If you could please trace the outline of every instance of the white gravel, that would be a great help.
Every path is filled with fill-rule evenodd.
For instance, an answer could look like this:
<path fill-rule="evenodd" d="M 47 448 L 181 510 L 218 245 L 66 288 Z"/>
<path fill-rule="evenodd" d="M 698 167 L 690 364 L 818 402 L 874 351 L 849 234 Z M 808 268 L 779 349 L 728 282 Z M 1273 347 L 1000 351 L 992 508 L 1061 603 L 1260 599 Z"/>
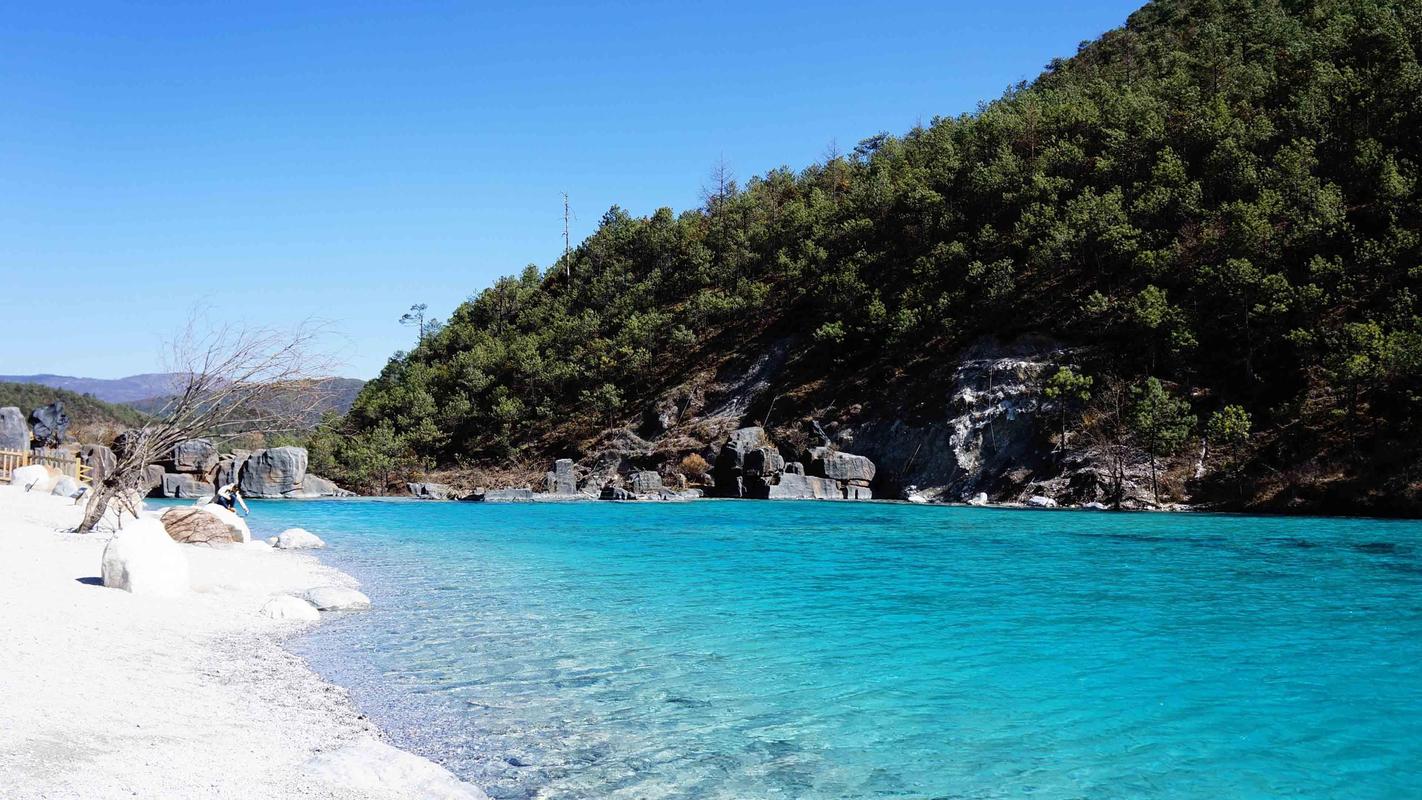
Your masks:
<path fill-rule="evenodd" d="M 13 800 L 73 798 L 458 798 L 465 800 L 484 796 L 436 765 L 384 745 L 379 732 L 354 709 L 345 691 L 318 678 L 301 660 L 282 649 L 279 640 L 309 623 L 271 619 L 258 612 L 274 594 L 297 594 L 316 586 L 354 586 L 355 581 L 303 554 L 246 546 L 182 546 L 190 564 L 193 591 L 178 598 L 147 598 L 98 585 L 101 555 L 110 533 L 83 535 L 59 532 L 76 526 L 81 509 L 67 500 L 0 484 L 0 796 Z"/>

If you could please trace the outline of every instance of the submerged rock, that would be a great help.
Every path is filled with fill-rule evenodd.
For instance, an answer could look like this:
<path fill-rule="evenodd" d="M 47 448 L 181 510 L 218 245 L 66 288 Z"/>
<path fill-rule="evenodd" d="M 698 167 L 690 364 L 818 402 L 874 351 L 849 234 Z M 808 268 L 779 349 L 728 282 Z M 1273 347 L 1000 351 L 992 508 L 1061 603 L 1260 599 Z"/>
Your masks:
<path fill-rule="evenodd" d="M 289 595 L 281 595 L 270 598 L 262 607 L 259 613 L 273 619 L 311 622 L 318 621 L 320 616 L 317 608 L 305 599 Z"/>
<path fill-rule="evenodd" d="M 189 569 L 187 559 L 179 545 L 170 538 L 163 525 L 157 520 L 145 517 L 129 522 L 107 545 L 102 556 L 101 569 L 103 586 L 124 590 L 134 594 L 163 597 L 179 596 L 189 590 Z"/>
<path fill-rule="evenodd" d="M 272 544 L 279 549 L 301 549 L 322 548 L 326 546 L 324 540 L 302 528 L 290 528 L 281 533 Z"/>
<path fill-rule="evenodd" d="M 318 609 L 322 611 L 345 610 L 364 610 L 370 608 L 371 603 L 368 597 L 362 593 L 354 589 L 343 587 L 327 586 L 313 588 L 304 593 L 304 598 Z"/>

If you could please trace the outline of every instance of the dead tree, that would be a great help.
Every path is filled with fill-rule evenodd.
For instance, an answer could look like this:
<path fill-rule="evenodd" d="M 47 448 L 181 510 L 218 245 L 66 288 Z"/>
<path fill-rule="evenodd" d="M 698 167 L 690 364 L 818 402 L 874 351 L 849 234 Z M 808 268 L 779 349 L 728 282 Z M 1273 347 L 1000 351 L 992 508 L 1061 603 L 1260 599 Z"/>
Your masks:
<path fill-rule="evenodd" d="M 100 523 L 111 506 L 117 506 L 120 519 L 125 511 L 136 517 L 142 497 L 146 494 L 145 467 L 169 456 L 176 445 L 192 438 L 207 438 L 218 444 L 242 435 L 292 433 L 308 429 L 333 389 L 328 378 L 332 364 L 313 353 L 321 329 L 308 324 L 288 331 L 227 326 L 202 331 L 192 319 L 171 345 L 169 371 L 178 377 L 165 404 L 144 426 L 126 431 L 114 440 L 115 466 L 94 488 L 77 532 L 87 533 Z"/>

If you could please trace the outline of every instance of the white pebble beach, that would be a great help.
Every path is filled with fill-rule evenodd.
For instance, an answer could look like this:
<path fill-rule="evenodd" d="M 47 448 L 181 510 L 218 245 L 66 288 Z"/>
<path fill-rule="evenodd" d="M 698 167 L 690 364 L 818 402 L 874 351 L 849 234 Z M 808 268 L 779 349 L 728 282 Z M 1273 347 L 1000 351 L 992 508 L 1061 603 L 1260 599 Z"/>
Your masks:
<path fill-rule="evenodd" d="M 0 795 L 10 800 L 77 798 L 480 798 L 485 796 L 438 765 L 387 745 L 379 731 L 358 713 L 344 690 L 321 679 L 280 643 L 312 622 L 263 617 L 259 610 L 275 595 L 298 594 L 317 586 L 355 586 L 353 579 L 318 562 L 313 556 L 254 544 L 224 546 L 180 545 L 189 563 L 191 590 L 175 598 L 146 597 L 100 584 L 101 555 L 113 531 L 73 534 L 83 508 L 69 500 L 0 484 Z"/>

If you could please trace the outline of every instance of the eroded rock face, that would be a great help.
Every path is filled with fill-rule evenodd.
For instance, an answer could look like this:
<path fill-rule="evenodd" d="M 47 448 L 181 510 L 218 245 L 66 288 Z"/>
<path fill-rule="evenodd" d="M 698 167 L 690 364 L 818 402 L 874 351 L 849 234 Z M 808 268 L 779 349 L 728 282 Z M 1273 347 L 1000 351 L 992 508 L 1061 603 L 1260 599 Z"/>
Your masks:
<path fill-rule="evenodd" d="M 247 460 L 241 471 L 239 486 L 243 496 L 259 498 L 277 498 L 301 488 L 306 475 L 308 460 L 307 451 L 303 448 L 286 446 L 255 451 Z"/>
<path fill-rule="evenodd" d="M 299 497 L 330 497 L 353 496 L 353 493 L 340 488 L 334 482 L 316 475 L 308 473 L 304 479 L 302 488 L 299 493 Z"/>
<path fill-rule="evenodd" d="M 165 472 L 162 466 L 157 464 L 145 466 L 143 475 L 142 484 L 143 490 L 150 496 L 163 496 L 163 489 Z"/>
<path fill-rule="evenodd" d="M 840 481 L 861 481 L 867 484 L 873 480 L 876 473 L 875 463 L 866 456 L 837 451 L 824 447 L 817 447 L 810 450 L 811 460 L 809 474 Z"/>
<path fill-rule="evenodd" d="M 728 497 L 746 497 L 746 488 L 743 479 L 745 463 L 748 454 L 766 445 L 768 441 L 764 429 L 758 426 L 752 426 L 734 431 L 720 449 L 711 472 L 714 480 L 715 493 L 719 496 Z"/>
<path fill-rule="evenodd" d="M 407 484 L 407 488 L 412 496 L 419 499 L 436 500 L 450 500 L 453 495 L 453 490 L 445 484 L 426 482 L 412 482 Z"/>
<path fill-rule="evenodd" d="M 633 473 L 630 477 L 631 491 L 636 494 L 649 494 L 661 491 L 663 487 L 661 475 L 654 471 L 639 471 Z"/>
<path fill-rule="evenodd" d="M 555 461 L 553 473 L 552 492 L 561 495 L 571 495 L 577 493 L 577 481 L 574 464 L 571 459 L 564 458 Z"/>
<path fill-rule="evenodd" d="M 30 432 L 20 408 L 9 406 L 0 408 L 0 450 L 20 451 L 29 449 L 31 439 Z"/>
<path fill-rule="evenodd" d="M 218 465 L 218 455 L 215 447 L 209 439 L 193 439 L 181 442 L 174 447 L 171 457 L 174 472 L 206 475 Z"/>

